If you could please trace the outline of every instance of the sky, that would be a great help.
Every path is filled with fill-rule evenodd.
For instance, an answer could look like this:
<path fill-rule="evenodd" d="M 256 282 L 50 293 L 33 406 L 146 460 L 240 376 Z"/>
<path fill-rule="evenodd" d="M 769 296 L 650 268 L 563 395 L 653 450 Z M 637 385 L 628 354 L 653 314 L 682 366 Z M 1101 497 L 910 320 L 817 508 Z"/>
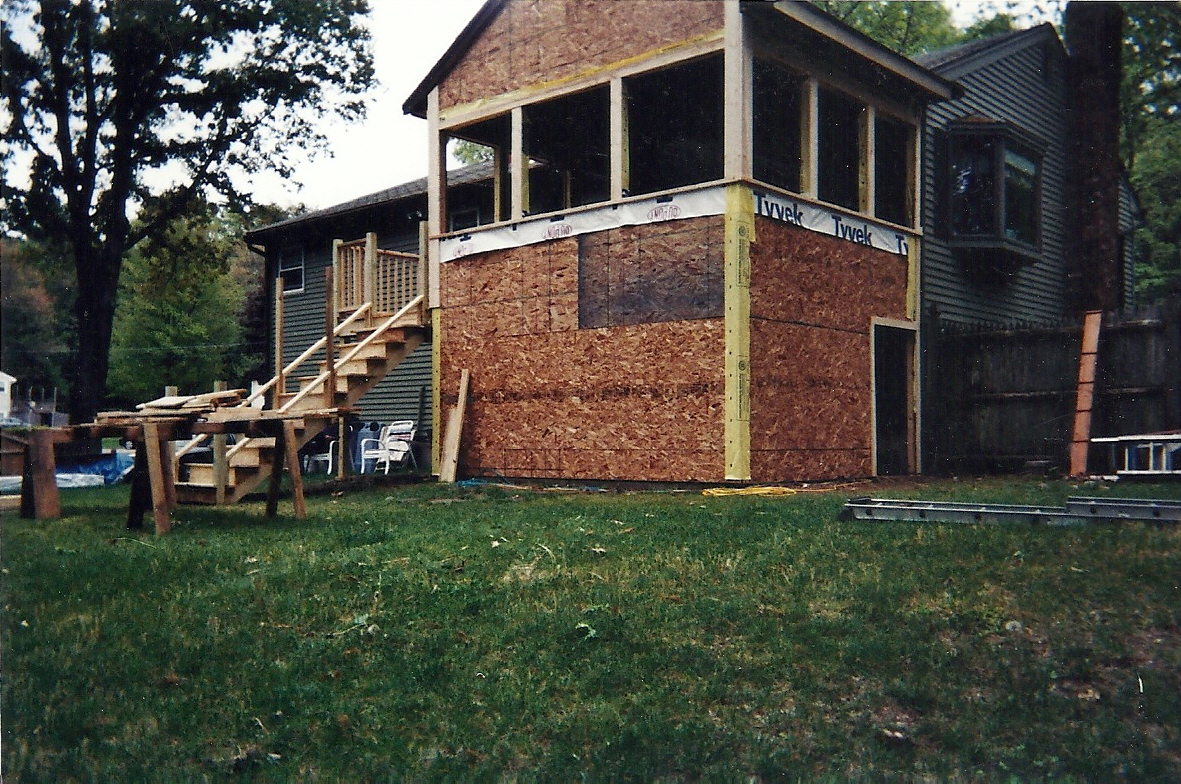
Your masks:
<path fill-rule="evenodd" d="M 427 146 L 427 122 L 402 113 L 402 104 L 481 7 L 485 0 L 371 0 L 370 30 L 379 85 L 370 93 L 367 119 L 358 123 L 330 122 L 326 128 L 331 156 L 323 153 L 297 166 L 293 181 L 284 181 L 272 175 L 261 175 L 255 179 L 254 196 L 259 202 L 316 209 L 327 207 L 422 177 L 426 174 Z M 950 0 L 953 22 L 963 29 L 980 16 L 1015 9 L 1023 26 L 1039 22 L 1036 0 Z"/>

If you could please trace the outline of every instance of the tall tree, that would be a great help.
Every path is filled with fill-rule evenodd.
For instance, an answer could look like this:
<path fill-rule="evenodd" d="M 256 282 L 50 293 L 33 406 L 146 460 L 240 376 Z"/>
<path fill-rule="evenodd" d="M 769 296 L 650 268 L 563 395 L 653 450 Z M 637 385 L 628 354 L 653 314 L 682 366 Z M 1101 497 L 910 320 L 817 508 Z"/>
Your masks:
<path fill-rule="evenodd" d="M 1164 296 L 1181 294 L 1181 2 L 1121 3 L 1124 13 L 1123 76 L 1121 88 L 1121 151 L 1123 163 L 1144 210 L 1146 225 L 1136 232 L 1136 287 L 1138 297 L 1149 300 Z"/>
<path fill-rule="evenodd" d="M 72 420 L 90 420 L 103 402 L 120 269 L 127 249 L 170 223 L 195 193 L 218 192 L 235 201 L 247 202 L 250 175 L 266 167 L 290 175 L 294 149 L 325 145 L 316 121 L 329 112 L 348 121 L 364 115 L 362 95 L 374 82 L 368 33 L 360 19 L 368 10 L 367 0 L 92 0 L 7 0 L 3 6 L 4 184 L 8 195 L 8 226 L 30 238 L 65 237 L 71 250 L 77 283 L 76 319 L 78 335 L 70 398 Z M 151 219 L 132 224 L 133 207 L 155 195 L 160 206 Z"/>

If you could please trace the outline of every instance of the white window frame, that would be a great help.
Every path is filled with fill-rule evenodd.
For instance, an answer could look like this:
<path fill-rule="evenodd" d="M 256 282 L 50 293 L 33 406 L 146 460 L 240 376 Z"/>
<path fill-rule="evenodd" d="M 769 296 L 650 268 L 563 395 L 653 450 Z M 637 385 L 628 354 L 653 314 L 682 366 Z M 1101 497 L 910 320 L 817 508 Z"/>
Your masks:
<path fill-rule="evenodd" d="M 306 261 L 304 248 L 290 248 L 280 251 L 277 264 L 276 277 L 277 281 L 282 287 L 284 295 L 304 293 L 306 285 Z M 300 273 L 300 286 L 288 288 L 284 272 L 294 271 L 297 268 Z M 298 264 L 294 263 L 297 257 Z"/>

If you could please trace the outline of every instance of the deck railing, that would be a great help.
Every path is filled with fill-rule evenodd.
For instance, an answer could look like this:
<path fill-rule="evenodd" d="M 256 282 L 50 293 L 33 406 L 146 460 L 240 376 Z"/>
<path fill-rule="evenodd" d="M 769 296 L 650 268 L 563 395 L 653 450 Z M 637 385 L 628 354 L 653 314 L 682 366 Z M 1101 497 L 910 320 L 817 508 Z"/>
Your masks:
<path fill-rule="evenodd" d="M 337 311 L 343 315 L 367 303 L 372 303 L 372 316 L 376 318 L 399 312 L 409 303 L 424 293 L 419 256 L 377 248 L 375 234 L 370 233 L 365 238 L 348 242 L 337 240 L 334 246 Z"/>

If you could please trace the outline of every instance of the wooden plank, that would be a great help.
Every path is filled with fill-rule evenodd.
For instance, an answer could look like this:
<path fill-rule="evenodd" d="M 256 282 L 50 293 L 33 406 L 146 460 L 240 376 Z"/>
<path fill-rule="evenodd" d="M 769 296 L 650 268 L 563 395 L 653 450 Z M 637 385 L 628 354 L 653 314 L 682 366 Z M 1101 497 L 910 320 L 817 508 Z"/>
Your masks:
<path fill-rule="evenodd" d="M 288 421 L 283 424 L 283 443 L 286 463 L 292 482 L 294 513 L 297 519 L 306 519 L 307 515 L 303 480 L 298 457 L 298 451 L 299 445 L 293 423 Z"/>
<path fill-rule="evenodd" d="M 727 480 L 747 481 L 751 479 L 751 371 L 750 367 L 751 349 L 750 317 L 751 311 L 751 268 L 750 247 L 755 229 L 752 200 L 748 189 L 731 185 L 727 190 L 727 212 L 725 217 L 724 282 L 725 368 L 724 429 L 725 476 Z"/>
<path fill-rule="evenodd" d="M 286 381 L 284 373 L 285 365 L 283 353 L 283 326 L 284 290 L 282 277 L 276 279 L 275 308 L 275 377 L 276 381 L 272 399 L 272 409 L 279 409 L 282 404 L 282 397 L 286 391 Z"/>
<path fill-rule="evenodd" d="M 457 403 L 450 412 L 445 435 L 440 470 L 440 481 L 446 483 L 455 483 L 457 475 L 457 469 L 461 435 L 465 413 L 470 379 L 470 372 L 466 368 L 462 370 Z"/>
<path fill-rule="evenodd" d="M 20 514 L 22 518 L 40 520 L 57 519 L 61 517 L 60 496 L 56 483 L 56 469 L 54 447 L 54 430 L 34 429 L 28 433 L 28 445 L 25 451 L 24 470 L 22 481 Z"/>
<path fill-rule="evenodd" d="M 224 433 L 214 434 L 212 439 L 213 469 L 215 492 L 215 505 L 222 506 L 226 503 L 226 485 L 228 478 L 227 437 Z M 214 386 L 215 392 L 224 390 L 227 382 L 221 381 L 216 381 Z"/>
<path fill-rule="evenodd" d="M 1072 476 L 1084 476 L 1087 472 L 1087 461 L 1089 446 L 1094 385 L 1096 372 L 1099 337 L 1102 320 L 1102 311 L 1088 311 L 1085 316 L 1081 350 L 1073 434 L 1070 455 L 1071 467 L 1070 472 Z"/>
<path fill-rule="evenodd" d="M 144 445 L 146 454 L 149 482 L 156 535 L 169 533 L 171 526 L 171 522 L 166 485 L 163 469 L 161 436 L 158 426 L 148 421 L 144 426 Z"/>
<path fill-rule="evenodd" d="M 334 405 L 336 394 L 336 383 L 335 328 L 336 320 L 335 297 L 331 294 L 334 290 L 333 266 L 328 266 L 325 270 L 325 291 L 330 293 L 325 299 L 326 368 L 327 372 L 327 379 L 324 386 L 324 405 L 329 408 Z"/>
<path fill-rule="evenodd" d="M 166 495 L 166 500 L 169 510 L 175 510 L 179 504 L 176 489 L 176 477 L 179 469 L 175 445 L 173 441 L 165 437 L 161 439 L 161 457 Z"/>

